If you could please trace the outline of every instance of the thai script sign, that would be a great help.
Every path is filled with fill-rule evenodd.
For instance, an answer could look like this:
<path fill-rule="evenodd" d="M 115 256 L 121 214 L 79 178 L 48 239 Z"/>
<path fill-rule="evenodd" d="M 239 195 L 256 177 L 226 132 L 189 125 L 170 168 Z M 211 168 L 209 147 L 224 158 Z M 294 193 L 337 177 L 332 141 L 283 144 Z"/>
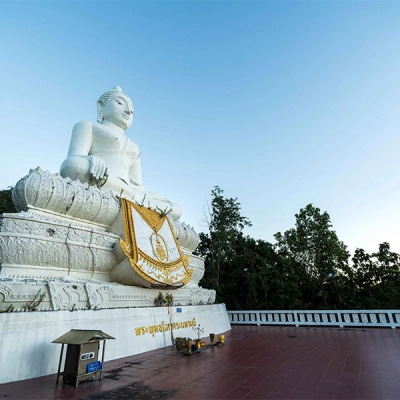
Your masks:
<path fill-rule="evenodd" d="M 148 326 L 144 326 L 135 328 L 136 336 L 139 336 L 149 334 L 153 336 L 157 333 L 167 332 L 171 330 L 171 325 L 173 330 L 183 329 L 191 327 L 196 326 L 196 320 L 194 317 L 192 320 L 179 322 L 166 323 L 163 321 L 159 324 L 152 325 Z"/>
<path fill-rule="evenodd" d="M 89 373 L 102 370 L 101 369 L 101 363 L 100 361 L 96 361 L 96 362 L 89 363 L 87 366 L 87 372 Z"/>

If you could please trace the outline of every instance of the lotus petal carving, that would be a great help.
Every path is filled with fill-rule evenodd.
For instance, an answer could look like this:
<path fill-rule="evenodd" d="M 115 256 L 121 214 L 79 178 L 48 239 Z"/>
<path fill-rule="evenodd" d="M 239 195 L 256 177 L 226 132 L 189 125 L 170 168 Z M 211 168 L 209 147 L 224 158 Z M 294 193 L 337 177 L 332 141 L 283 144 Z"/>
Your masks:
<path fill-rule="evenodd" d="M 87 183 L 83 184 L 79 180 L 73 181 L 69 178 L 63 178 L 58 174 L 52 174 L 48 171 L 43 171 L 39 166 L 36 169 L 30 170 L 29 174 L 17 182 L 12 192 L 12 199 L 17 211 L 27 211 L 30 206 L 45 210 L 49 210 L 64 215 L 109 226 L 115 219 L 120 209 L 120 202 L 111 191 L 106 191 L 95 186 L 89 186 Z"/>

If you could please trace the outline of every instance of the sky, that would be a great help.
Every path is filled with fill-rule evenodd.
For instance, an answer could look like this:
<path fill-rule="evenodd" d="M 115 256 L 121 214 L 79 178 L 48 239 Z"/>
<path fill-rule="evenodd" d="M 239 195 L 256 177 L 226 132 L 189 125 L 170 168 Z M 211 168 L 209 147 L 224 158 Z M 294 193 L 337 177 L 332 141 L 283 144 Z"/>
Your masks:
<path fill-rule="evenodd" d="M 392 251 L 400 252 L 400 23 L 400 1 L 206 1 L 34 1 L 3 1 L 0 8 L 0 190 L 12 186 L 36 166 L 56 174 L 67 153 L 72 127 L 80 120 L 96 121 L 96 102 L 102 93 L 117 85 L 132 98 L 135 109 L 134 122 L 126 134 L 139 145 L 142 160 L 143 182 L 146 189 L 179 204 L 182 210 L 182 220 L 199 232 L 208 230 L 205 221 L 213 187 L 219 185 L 227 197 L 238 198 L 243 214 L 254 224 L 244 234 L 274 243 L 274 234 L 294 227 L 296 213 L 310 203 L 329 213 L 334 230 L 350 251 L 361 248 L 370 253 L 377 251 L 380 243 L 389 241 Z"/>

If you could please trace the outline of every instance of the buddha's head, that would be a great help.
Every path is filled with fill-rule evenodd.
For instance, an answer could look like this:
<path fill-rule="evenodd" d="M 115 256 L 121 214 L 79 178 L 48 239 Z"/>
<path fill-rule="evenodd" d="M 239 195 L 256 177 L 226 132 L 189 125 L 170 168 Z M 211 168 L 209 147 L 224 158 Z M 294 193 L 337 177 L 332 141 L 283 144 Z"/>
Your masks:
<path fill-rule="evenodd" d="M 98 112 L 97 121 L 102 124 L 104 120 L 111 122 L 124 130 L 126 130 L 132 125 L 134 108 L 131 99 L 127 95 L 123 93 L 121 87 L 116 86 L 111 90 L 105 93 L 97 100 L 97 108 Z"/>

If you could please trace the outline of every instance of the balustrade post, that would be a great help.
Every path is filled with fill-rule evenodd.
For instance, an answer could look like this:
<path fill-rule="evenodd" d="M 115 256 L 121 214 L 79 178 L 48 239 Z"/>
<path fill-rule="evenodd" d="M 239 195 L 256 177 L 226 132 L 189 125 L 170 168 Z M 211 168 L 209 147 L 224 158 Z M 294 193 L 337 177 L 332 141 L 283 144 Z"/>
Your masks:
<path fill-rule="evenodd" d="M 339 327 L 342 328 L 344 327 L 342 319 L 342 313 L 339 311 L 337 311 L 337 315 L 339 324 Z"/>
<path fill-rule="evenodd" d="M 299 327 L 299 323 L 297 311 L 294 311 L 293 309 L 294 320 L 296 328 L 297 327 Z"/>
<path fill-rule="evenodd" d="M 392 313 L 390 310 L 388 313 L 389 324 L 390 323 L 392 329 L 395 329 L 396 328 L 394 324 L 394 320 L 392 314 Z"/>

